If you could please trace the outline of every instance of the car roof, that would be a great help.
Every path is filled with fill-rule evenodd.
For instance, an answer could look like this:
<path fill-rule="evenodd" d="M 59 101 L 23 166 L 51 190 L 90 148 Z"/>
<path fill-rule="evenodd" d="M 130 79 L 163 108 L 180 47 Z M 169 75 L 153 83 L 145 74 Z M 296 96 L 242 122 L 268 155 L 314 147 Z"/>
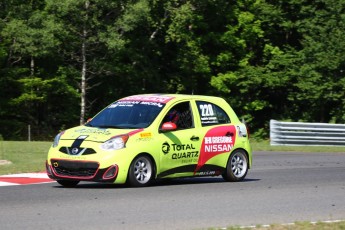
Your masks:
<path fill-rule="evenodd" d="M 118 101 L 146 101 L 156 103 L 173 104 L 179 101 L 188 100 L 198 100 L 203 101 L 203 100 L 211 102 L 223 107 L 221 108 L 227 110 L 230 115 L 231 113 L 232 120 L 236 119 L 238 120 L 237 116 L 231 107 L 223 98 L 214 96 L 199 95 L 177 94 L 137 94 L 139 95 L 134 95 L 123 98 Z"/>
<path fill-rule="evenodd" d="M 138 100 L 146 98 L 156 98 L 157 100 L 161 99 L 162 100 L 169 98 L 171 99 L 167 101 L 173 100 L 177 101 L 175 100 L 194 99 L 215 100 L 224 99 L 214 96 L 201 95 L 197 95 L 179 94 L 137 94 L 139 95 L 134 95 L 130 96 L 120 99 L 121 100 L 125 100 L 132 99 L 130 100 L 136 99 Z"/>

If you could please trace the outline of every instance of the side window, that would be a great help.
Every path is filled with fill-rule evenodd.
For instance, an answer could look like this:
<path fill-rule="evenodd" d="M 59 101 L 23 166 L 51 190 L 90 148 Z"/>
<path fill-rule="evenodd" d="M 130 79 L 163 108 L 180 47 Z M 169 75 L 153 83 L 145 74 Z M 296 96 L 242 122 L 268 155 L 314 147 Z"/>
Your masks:
<path fill-rule="evenodd" d="M 211 125 L 224 124 L 230 123 L 230 119 L 226 112 L 223 109 L 216 105 L 212 103 L 203 101 L 196 101 L 200 117 L 202 126 L 207 126 Z"/>
<path fill-rule="evenodd" d="M 164 119 L 163 122 L 172 122 L 176 124 L 178 130 L 185 129 L 194 128 L 194 124 L 193 119 L 191 108 L 189 102 L 184 102 L 177 104 L 171 108 L 167 114 L 166 114 Z"/>

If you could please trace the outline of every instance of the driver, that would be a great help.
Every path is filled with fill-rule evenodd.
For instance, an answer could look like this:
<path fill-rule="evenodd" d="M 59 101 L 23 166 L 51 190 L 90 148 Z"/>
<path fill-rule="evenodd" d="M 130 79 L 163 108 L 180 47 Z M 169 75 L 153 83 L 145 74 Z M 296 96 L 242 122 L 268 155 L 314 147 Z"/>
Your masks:
<path fill-rule="evenodd" d="M 166 122 L 172 122 L 176 124 L 177 124 L 179 117 L 179 113 L 176 109 L 172 108 L 168 113 L 166 116 Z"/>

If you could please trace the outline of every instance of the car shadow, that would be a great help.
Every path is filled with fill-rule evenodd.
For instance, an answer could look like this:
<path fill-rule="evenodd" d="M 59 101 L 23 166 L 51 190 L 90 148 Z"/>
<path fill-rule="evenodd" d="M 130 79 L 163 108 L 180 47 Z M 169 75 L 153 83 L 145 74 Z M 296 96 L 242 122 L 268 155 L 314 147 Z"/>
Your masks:
<path fill-rule="evenodd" d="M 139 187 L 142 188 L 158 187 L 165 186 L 179 186 L 183 185 L 202 184 L 211 184 L 232 183 L 226 181 L 221 177 L 199 177 L 195 178 L 189 178 L 167 179 L 160 179 L 153 182 L 150 186 L 146 187 Z M 102 183 L 92 182 L 82 182 L 73 188 L 67 188 L 57 184 L 54 188 L 73 189 L 86 189 L 84 188 L 93 189 L 115 189 L 134 188 L 126 184 L 121 185 L 115 184 Z M 235 183 L 248 183 L 253 182 L 260 181 L 260 179 L 249 178 L 245 178 L 243 181 L 237 182 L 232 182 Z"/>
<path fill-rule="evenodd" d="M 156 181 L 155 183 L 150 186 L 175 186 L 179 185 L 196 184 L 204 184 L 227 183 L 232 183 L 226 181 L 221 177 L 200 177 L 196 178 L 187 178 L 169 179 L 165 179 Z M 239 182 L 233 182 L 236 183 L 246 183 L 255 181 L 259 181 L 261 179 L 251 179 L 249 178 Z"/>

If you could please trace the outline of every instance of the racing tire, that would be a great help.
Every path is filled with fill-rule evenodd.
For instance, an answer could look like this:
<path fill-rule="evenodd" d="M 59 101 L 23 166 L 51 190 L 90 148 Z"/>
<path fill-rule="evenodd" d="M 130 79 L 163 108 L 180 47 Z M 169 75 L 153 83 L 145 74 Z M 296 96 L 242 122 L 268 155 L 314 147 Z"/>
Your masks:
<path fill-rule="evenodd" d="M 130 186 L 137 187 L 142 187 L 147 186 L 151 184 L 154 173 L 154 168 L 151 159 L 147 156 L 143 155 L 135 158 L 132 162 L 129 169 L 128 176 L 128 181 Z"/>
<path fill-rule="evenodd" d="M 231 182 L 235 182 L 242 181 L 245 177 L 248 171 L 249 166 L 247 154 L 242 150 L 234 150 L 236 151 L 232 152 L 228 160 L 226 170 L 222 175 L 225 180 Z"/>
<path fill-rule="evenodd" d="M 57 180 L 57 184 L 58 183 L 64 187 L 71 188 L 73 188 L 77 186 L 77 184 L 81 181 L 69 180 Z"/>

